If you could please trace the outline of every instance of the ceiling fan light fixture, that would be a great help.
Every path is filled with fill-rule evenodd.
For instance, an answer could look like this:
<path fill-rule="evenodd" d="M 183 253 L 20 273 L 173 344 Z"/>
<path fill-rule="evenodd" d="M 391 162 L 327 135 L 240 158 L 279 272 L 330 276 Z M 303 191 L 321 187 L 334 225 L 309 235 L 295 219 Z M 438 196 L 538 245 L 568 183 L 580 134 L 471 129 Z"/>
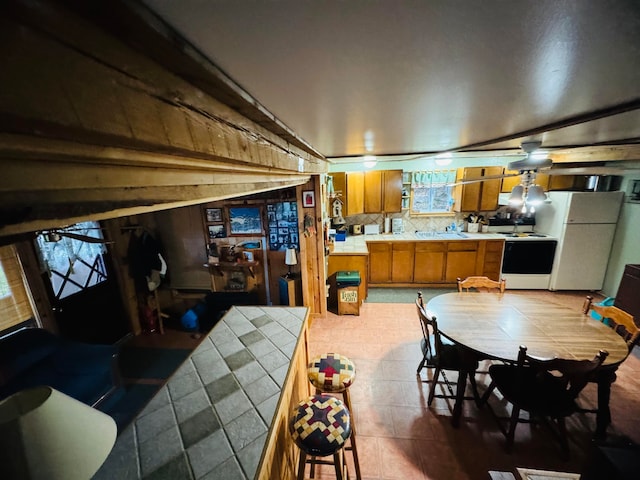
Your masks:
<path fill-rule="evenodd" d="M 372 168 L 376 165 L 377 161 L 376 156 L 374 155 L 365 155 L 363 158 L 363 165 L 367 168 Z"/>
<path fill-rule="evenodd" d="M 453 156 L 451 152 L 447 152 L 440 154 L 436 155 L 435 160 L 436 165 L 441 166 L 446 166 L 452 163 L 452 158 Z"/>
<path fill-rule="evenodd" d="M 526 203 L 530 205 L 535 206 L 542 204 L 547 198 L 547 197 L 543 190 L 541 186 L 537 185 L 532 185 L 527 189 L 526 199 Z"/>
<path fill-rule="evenodd" d="M 517 185 L 513 187 L 512 191 L 508 200 L 509 204 L 516 206 L 522 205 L 524 202 L 524 185 Z"/>

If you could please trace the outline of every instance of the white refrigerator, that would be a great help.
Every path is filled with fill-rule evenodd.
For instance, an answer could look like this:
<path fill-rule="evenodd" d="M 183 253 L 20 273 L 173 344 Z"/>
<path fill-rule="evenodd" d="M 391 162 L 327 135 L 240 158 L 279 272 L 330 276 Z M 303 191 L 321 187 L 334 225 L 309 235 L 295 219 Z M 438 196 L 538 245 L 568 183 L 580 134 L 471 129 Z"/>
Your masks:
<path fill-rule="evenodd" d="M 536 231 L 556 237 L 558 241 L 553 267 L 550 278 L 549 290 L 586 290 L 597 291 L 602 288 L 620 210 L 625 192 L 616 191 L 614 192 L 551 192 L 547 194 L 550 201 L 539 208 L 536 213 Z"/>

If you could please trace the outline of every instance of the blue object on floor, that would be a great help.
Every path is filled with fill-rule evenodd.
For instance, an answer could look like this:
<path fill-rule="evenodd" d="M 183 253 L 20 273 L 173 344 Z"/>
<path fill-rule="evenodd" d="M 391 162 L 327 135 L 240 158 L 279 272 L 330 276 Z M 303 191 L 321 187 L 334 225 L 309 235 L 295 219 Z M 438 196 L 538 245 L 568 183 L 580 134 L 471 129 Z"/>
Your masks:
<path fill-rule="evenodd" d="M 590 314 L 592 318 L 601 322 L 608 326 L 610 326 L 610 324 L 609 319 L 605 318 L 606 319 L 602 319 L 602 316 L 593 310 L 591 310 Z M 601 306 L 613 306 L 614 304 L 615 298 L 609 297 L 606 298 L 597 304 L 596 302 L 596 305 Z"/>

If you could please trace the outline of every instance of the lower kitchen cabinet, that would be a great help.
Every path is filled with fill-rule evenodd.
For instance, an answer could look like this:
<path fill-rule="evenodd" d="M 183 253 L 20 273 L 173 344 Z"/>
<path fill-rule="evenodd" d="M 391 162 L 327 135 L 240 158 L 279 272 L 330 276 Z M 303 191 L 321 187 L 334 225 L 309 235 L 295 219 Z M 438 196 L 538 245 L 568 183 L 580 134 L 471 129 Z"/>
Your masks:
<path fill-rule="evenodd" d="M 392 244 L 391 242 L 373 242 L 367 244 L 369 252 L 369 283 L 376 284 L 391 283 Z"/>
<path fill-rule="evenodd" d="M 391 279 L 392 283 L 413 283 L 414 261 L 414 251 L 415 243 L 411 242 L 393 242 L 392 247 L 391 274 Z"/>
<path fill-rule="evenodd" d="M 447 252 L 445 272 L 445 283 L 455 283 L 458 277 L 463 278 L 470 276 L 476 275 L 477 270 L 476 263 L 478 256 L 478 242 L 472 241 L 453 241 L 447 243 Z"/>
<path fill-rule="evenodd" d="M 495 240 L 479 241 L 463 240 L 461 241 L 419 241 L 367 242 L 369 253 L 369 283 L 373 285 L 397 284 L 412 285 L 455 285 L 457 277 L 463 278 L 475 275 L 486 275 L 493 279 L 499 280 L 504 240 Z"/>
<path fill-rule="evenodd" d="M 504 241 L 500 240 L 487 240 L 489 241 L 481 242 L 480 247 L 482 247 L 482 243 L 484 243 L 484 255 L 482 271 L 482 275 L 486 276 L 491 279 L 498 281 L 501 275 L 501 268 L 504 245 Z"/>
<path fill-rule="evenodd" d="M 417 242 L 415 245 L 415 257 L 413 272 L 413 278 L 415 283 L 438 283 L 442 281 L 443 277 L 446 258 L 447 246 L 447 242 L 433 242 Z"/>

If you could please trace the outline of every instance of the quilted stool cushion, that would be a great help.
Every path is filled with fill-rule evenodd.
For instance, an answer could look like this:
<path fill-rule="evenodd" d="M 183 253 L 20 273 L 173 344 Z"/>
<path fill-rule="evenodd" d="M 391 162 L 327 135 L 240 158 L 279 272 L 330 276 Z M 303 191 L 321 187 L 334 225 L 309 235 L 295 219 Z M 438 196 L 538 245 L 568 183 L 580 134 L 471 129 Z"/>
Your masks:
<path fill-rule="evenodd" d="M 350 413 L 341 400 L 329 395 L 314 395 L 299 403 L 290 422 L 290 432 L 294 441 L 299 448 L 309 455 L 322 457 L 334 454 L 344 446 L 351 433 L 351 426 Z"/>
<path fill-rule="evenodd" d="M 314 358 L 309 364 L 307 372 L 309 380 L 315 388 L 323 392 L 342 392 L 351 386 L 355 378 L 355 366 L 348 358 L 342 355 L 334 353 L 327 353 Z"/>

